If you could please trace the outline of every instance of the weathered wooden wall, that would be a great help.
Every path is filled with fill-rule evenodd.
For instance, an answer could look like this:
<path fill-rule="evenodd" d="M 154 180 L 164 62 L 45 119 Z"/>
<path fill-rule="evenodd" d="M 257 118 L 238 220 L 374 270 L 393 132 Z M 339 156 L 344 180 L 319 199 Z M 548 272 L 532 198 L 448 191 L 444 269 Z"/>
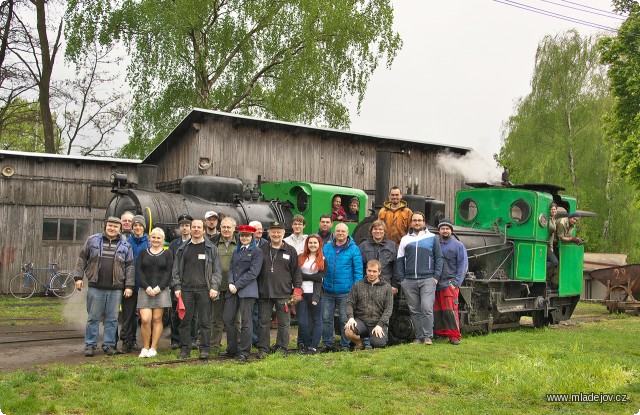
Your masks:
<path fill-rule="evenodd" d="M 21 263 L 32 262 L 39 267 L 46 267 L 51 262 L 59 262 L 58 269 L 72 269 L 81 246 L 81 242 L 53 241 L 42 241 L 43 218 L 59 218 L 86 219 L 91 221 L 91 233 L 98 232 L 102 229 L 105 209 L 111 197 L 109 178 L 113 170 L 117 169 L 125 172 L 133 181 L 137 180 L 136 163 L 114 163 L 98 159 L 91 161 L 66 158 L 55 159 L 35 156 L 17 156 L 1 153 L 0 167 L 11 166 L 15 167 L 15 174 L 11 177 L 0 177 L 0 293 L 9 293 L 9 279 L 20 272 Z M 45 274 L 41 272 L 37 274 L 45 283 Z"/>
<path fill-rule="evenodd" d="M 463 187 L 464 183 L 460 176 L 450 174 L 436 167 L 436 158 L 442 147 L 395 140 L 377 140 L 370 137 L 348 133 L 300 128 L 278 124 L 242 122 L 232 118 L 213 115 L 182 130 L 179 137 L 166 146 L 166 151 L 155 151 L 144 162 L 159 165 L 158 182 L 171 182 L 188 175 L 208 174 L 238 178 L 249 185 L 255 183 L 259 174 L 266 181 L 295 180 L 309 181 L 341 185 L 371 191 L 375 190 L 376 149 L 380 148 L 396 152 L 392 154 L 390 184 L 399 186 L 405 191 L 410 177 L 413 184 L 417 180 L 419 187 L 419 194 L 432 196 L 447 203 L 447 214 L 452 215 L 455 192 Z M 211 166 L 204 170 L 198 168 L 201 159 L 208 159 Z"/>

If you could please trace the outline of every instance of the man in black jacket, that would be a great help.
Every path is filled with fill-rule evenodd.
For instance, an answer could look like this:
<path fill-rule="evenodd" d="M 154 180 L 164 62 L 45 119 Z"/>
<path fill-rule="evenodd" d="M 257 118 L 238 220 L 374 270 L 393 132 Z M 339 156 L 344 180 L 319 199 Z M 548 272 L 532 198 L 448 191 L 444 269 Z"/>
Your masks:
<path fill-rule="evenodd" d="M 269 350 L 272 352 L 279 351 L 287 352 L 289 337 L 290 319 L 287 302 L 292 294 L 302 297 L 302 278 L 298 263 L 298 256 L 295 249 L 283 241 L 285 230 L 284 226 L 279 222 L 272 222 L 269 231 L 270 242 L 260 247 L 264 253 L 262 269 L 258 281 L 259 298 L 258 303 L 259 316 L 258 325 L 258 359 L 264 358 Z M 270 331 L 271 311 L 275 305 L 278 322 L 278 329 L 275 347 L 269 349 L 270 341 Z"/>
<path fill-rule="evenodd" d="M 181 351 L 177 358 L 190 358 L 191 344 L 190 327 L 194 314 L 197 310 L 201 335 L 200 352 L 200 359 L 208 359 L 210 352 L 211 320 L 211 302 L 218 299 L 221 276 L 221 265 L 217 249 L 212 242 L 204 238 L 204 226 L 202 220 L 193 220 L 191 224 L 191 240 L 180 247 L 177 251 L 172 274 L 173 285 L 176 297 L 181 297 L 185 307 L 185 315 L 179 326 Z"/>

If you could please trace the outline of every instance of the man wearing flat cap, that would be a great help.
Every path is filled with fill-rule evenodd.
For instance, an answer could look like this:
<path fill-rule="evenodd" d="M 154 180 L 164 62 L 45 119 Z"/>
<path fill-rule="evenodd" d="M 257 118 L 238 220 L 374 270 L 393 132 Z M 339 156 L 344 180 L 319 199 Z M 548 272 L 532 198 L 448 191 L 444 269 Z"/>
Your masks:
<path fill-rule="evenodd" d="M 132 351 L 139 351 L 140 349 L 136 342 L 138 323 L 137 305 L 139 284 L 139 277 L 136 272 L 133 294 L 129 297 L 124 297 L 121 304 L 123 320 L 120 335 L 122 343 L 121 350 L 125 353 L 129 353 Z M 148 236 L 145 232 L 147 227 L 145 218 L 141 215 L 135 215 L 132 220 L 132 229 L 133 233 L 126 241 L 131 245 L 134 259 L 134 266 L 138 256 L 141 251 L 150 247 Z"/>
<path fill-rule="evenodd" d="M 302 297 L 302 278 L 298 263 L 298 256 L 295 249 L 283 241 L 285 230 L 284 224 L 276 221 L 270 224 L 269 231 L 270 242 L 259 247 L 263 252 L 263 261 L 261 271 L 258 280 L 259 297 L 258 302 L 259 317 L 258 322 L 258 359 L 264 358 L 269 351 L 273 352 L 281 351 L 286 353 L 289 342 L 290 317 L 287 303 L 291 297 L 292 293 Z M 278 325 L 276 343 L 274 347 L 270 349 L 270 332 L 271 310 L 275 306 Z"/>
<path fill-rule="evenodd" d="M 170 244 L 168 249 L 172 252 L 174 258 L 179 247 L 189 241 L 191 237 L 191 222 L 193 221 L 193 217 L 188 214 L 182 214 L 177 217 L 178 226 L 179 224 L 180 237 L 174 239 Z M 171 327 L 171 349 L 175 350 L 179 348 L 180 339 L 179 334 L 179 328 L 180 320 L 177 311 L 178 300 L 171 286 L 171 294 L 172 306 L 170 311 Z M 192 341 L 192 345 L 196 345 L 197 322 L 197 318 L 194 318 L 192 324 L 191 333 Z"/>
<path fill-rule="evenodd" d="M 119 217 L 108 217 L 103 232 L 90 236 L 83 246 L 77 259 L 74 274 L 76 289 L 80 290 L 84 287 L 83 276 L 88 279 L 87 300 L 87 318 L 84 355 L 89 357 L 94 356 L 98 341 L 100 319 L 104 318 L 104 325 L 102 349 L 106 355 L 111 356 L 118 353 L 116 346 L 117 339 L 118 317 L 122 296 L 129 297 L 133 294 L 133 289 L 135 281 L 133 253 L 130 244 L 120 237 L 121 221 Z"/>
<path fill-rule="evenodd" d="M 444 218 L 438 223 L 439 233 L 438 238 L 443 258 L 443 267 L 441 277 L 437 284 L 434 307 L 434 333 L 439 336 L 448 338 L 450 343 L 459 346 L 461 337 L 458 310 L 458 300 L 459 288 L 465 277 L 468 267 L 468 260 L 466 248 L 453 234 L 453 222 L 448 218 Z"/>

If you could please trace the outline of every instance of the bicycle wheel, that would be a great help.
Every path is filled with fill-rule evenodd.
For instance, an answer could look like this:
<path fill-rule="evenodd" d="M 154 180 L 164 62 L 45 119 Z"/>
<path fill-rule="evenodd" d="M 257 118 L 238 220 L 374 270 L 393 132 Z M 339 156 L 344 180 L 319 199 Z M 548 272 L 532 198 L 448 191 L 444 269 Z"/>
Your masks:
<path fill-rule="evenodd" d="M 76 290 L 75 283 L 74 279 L 69 272 L 63 271 L 64 272 L 59 272 L 51 278 L 48 289 L 54 294 L 58 297 L 63 298 L 67 298 L 71 296 Z"/>
<path fill-rule="evenodd" d="M 10 291 L 13 296 L 19 299 L 25 299 L 31 297 L 35 291 L 36 287 L 36 283 L 35 278 L 28 273 L 22 273 L 13 277 L 10 282 Z"/>

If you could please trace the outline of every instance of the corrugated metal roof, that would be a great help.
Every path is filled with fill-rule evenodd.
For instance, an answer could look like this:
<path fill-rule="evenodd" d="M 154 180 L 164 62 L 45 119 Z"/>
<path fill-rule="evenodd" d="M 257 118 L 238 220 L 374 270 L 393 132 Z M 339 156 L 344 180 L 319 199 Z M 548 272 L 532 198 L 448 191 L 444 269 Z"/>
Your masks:
<path fill-rule="evenodd" d="M 105 157 L 90 156 L 70 155 L 58 154 L 44 153 L 28 152 L 4 150 L 0 150 L 0 155 L 7 155 L 23 157 L 42 158 L 58 159 L 62 160 L 85 161 L 127 164 L 141 164 L 140 160 Z"/>

